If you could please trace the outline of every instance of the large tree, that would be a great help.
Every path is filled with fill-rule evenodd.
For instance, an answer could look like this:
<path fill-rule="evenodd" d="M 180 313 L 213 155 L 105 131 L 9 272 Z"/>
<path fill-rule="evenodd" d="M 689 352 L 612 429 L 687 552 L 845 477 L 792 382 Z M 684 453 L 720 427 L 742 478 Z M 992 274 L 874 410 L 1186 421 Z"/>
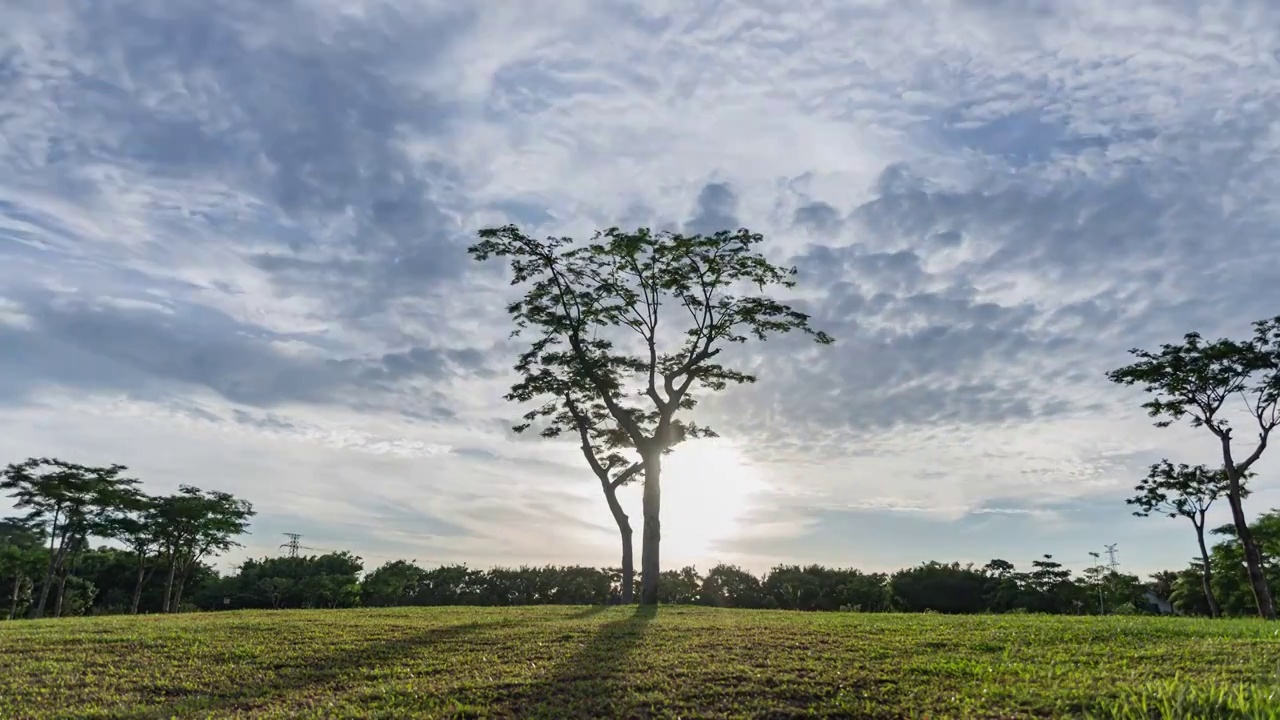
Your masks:
<path fill-rule="evenodd" d="M 1176 466 L 1166 459 L 1150 466 L 1148 475 L 1135 487 L 1137 494 L 1125 502 L 1138 508 L 1133 515 L 1146 517 L 1154 513 L 1166 515 L 1171 518 L 1184 517 L 1189 519 L 1194 527 L 1200 552 L 1202 581 L 1206 601 L 1212 617 L 1218 617 L 1220 613 L 1212 588 L 1212 569 L 1209 551 L 1205 540 L 1206 516 L 1213 503 L 1227 493 L 1229 484 L 1225 470 L 1209 468 L 1203 465 L 1191 466 L 1180 464 Z M 1247 495 L 1247 488 L 1241 487 L 1242 496 Z"/>
<path fill-rule="evenodd" d="M 55 615 L 59 613 L 71 563 L 75 553 L 86 547 L 88 537 L 104 533 L 104 524 L 121 499 L 138 481 L 121 475 L 127 468 L 121 465 L 97 467 L 80 465 L 52 458 L 31 458 L 20 463 L 10 464 L 0 474 L 0 489 L 8 493 L 13 500 L 16 508 L 28 511 L 26 521 L 41 528 L 49 539 L 49 556 L 38 598 L 29 611 L 32 617 L 38 618 L 44 615 L 51 590 L 56 582 L 59 591 L 55 603 Z"/>
<path fill-rule="evenodd" d="M 248 521 L 255 513 L 249 502 L 222 491 L 204 491 L 195 487 L 183 485 L 176 494 L 157 498 L 152 515 L 161 555 L 167 566 L 167 572 L 163 608 L 165 612 L 177 612 L 181 604 L 184 584 L 189 574 L 203 558 L 228 550 L 239 545 L 235 538 L 247 531 Z"/>
<path fill-rule="evenodd" d="M 582 393 L 600 401 L 644 466 L 641 604 L 658 603 L 662 457 L 688 430 L 676 415 L 695 407 L 699 390 L 719 391 L 731 384 L 753 382 L 756 377 L 717 361 L 726 346 L 798 330 L 826 345 L 832 338 L 810 327 L 809 316 L 767 295 L 768 291 L 794 287 L 796 269 L 777 266 L 756 250 L 764 237 L 745 229 L 706 236 L 612 228 L 597 233 L 585 244 L 566 237 L 530 238 L 513 225 L 484 229 L 468 251 L 479 262 L 495 257 L 509 259 L 514 285 L 524 286 L 524 297 L 507 307 L 515 323 L 515 334 L 530 331 L 534 338 L 515 366 L 523 374 L 540 367 L 581 382 Z"/>
<path fill-rule="evenodd" d="M 1245 476 L 1267 448 L 1270 434 L 1280 423 L 1280 316 L 1254 323 L 1254 336 L 1245 340 L 1220 339 L 1209 343 L 1198 333 L 1187 333 L 1181 343 L 1165 343 L 1155 352 L 1139 349 L 1129 351 L 1138 360 L 1108 373 L 1109 380 L 1123 385 L 1138 386 L 1153 397 L 1143 405 L 1158 426 L 1166 427 L 1187 417 L 1193 427 L 1206 427 L 1220 445 L 1227 482 L 1227 497 L 1236 531 L 1242 547 L 1258 613 L 1264 618 L 1276 620 L 1276 608 L 1263 571 L 1263 559 L 1258 545 L 1254 542 L 1243 507 Z M 1257 433 L 1257 440 L 1238 455 L 1237 438 L 1227 405 L 1230 401 Z"/>

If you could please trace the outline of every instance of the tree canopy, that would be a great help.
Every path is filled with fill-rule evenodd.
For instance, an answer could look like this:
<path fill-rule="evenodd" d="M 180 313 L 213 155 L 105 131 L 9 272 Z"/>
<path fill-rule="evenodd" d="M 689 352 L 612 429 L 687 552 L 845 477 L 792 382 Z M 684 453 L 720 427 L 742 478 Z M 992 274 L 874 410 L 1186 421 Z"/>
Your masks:
<path fill-rule="evenodd" d="M 522 286 L 523 297 L 507 306 L 516 336 L 529 333 L 531 342 L 514 365 L 521 378 L 508 396 L 512 400 L 544 403 L 524 419 L 549 419 L 548 432 L 556 436 L 573 416 L 571 404 L 610 420 L 599 437 L 609 446 L 633 448 L 644 465 L 644 525 L 641 602 L 657 603 L 659 591 L 660 481 L 662 455 L 681 440 L 710 432 L 677 416 L 696 407 L 703 392 L 756 381 L 756 377 L 721 361 L 725 347 L 797 331 L 821 344 L 830 344 L 833 338 L 809 326 L 809 316 L 768 294 L 794 287 L 796 270 L 771 263 L 758 249 L 764 237 L 745 229 L 700 235 L 608 228 L 582 244 L 566 237 L 531 238 L 514 225 L 483 229 L 469 251 L 478 262 L 498 257 L 509 261 L 513 285 Z"/>

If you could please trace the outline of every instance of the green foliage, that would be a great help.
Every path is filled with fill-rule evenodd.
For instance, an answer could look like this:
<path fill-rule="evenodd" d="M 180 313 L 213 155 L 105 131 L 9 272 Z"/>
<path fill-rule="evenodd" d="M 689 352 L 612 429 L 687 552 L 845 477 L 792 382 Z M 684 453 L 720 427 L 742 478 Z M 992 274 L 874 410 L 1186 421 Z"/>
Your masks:
<path fill-rule="evenodd" d="M 1138 508 L 1134 512 L 1134 516 L 1145 517 L 1154 513 L 1165 514 L 1172 518 L 1181 517 L 1189 518 L 1198 527 L 1203 527 L 1205 515 L 1214 502 L 1229 493 L 1230 481 L 1227 471 L 1222 468 L 1212 469 L 1204 465 L 1190 466 L 1184 463 L 1174 466 L 1167 458 L 1150 466 L 1148 474 L 1135 488 L 1136 494 L 1125 502 Z M 1241 487 L 1241 498 L 1248 495 L 1247 489 Z"/>
<path fill-rule="evenodd" d="M 361 584 L 362 604 L 372 607 L 385 607 L 409 605 L 412 598 L 417 596 L 423 584 L 426 571 L 411 562 L 403 560 L 396 560 L 385 564 L 367 575 Z M 506 605 L 510 603 L 493 603 Z"/>
<path fill-rule="evenodd" d="M 28 608 L 32 617 L 44 616 L 52 596 L 52 613 L 119 612 L 176 609 L 188 581 L 192 590 L 202 588 L 211 575 L 201 560 L 237 545 L 233 537 L 243 533 L 253 512 L 249 503 L 225 493 L 183 486 L 178 494 L 160 498 L 149 497 L 138 489 L 139 480 L 123 476 L 126 466 L 92 467 L 49 458 L 32 458 L 0 470 L 0 487 L 26 516 L 0 522 L 0 585 L 7 591 L 5 617 L 14 616 L 19 605 Z M 145 584 L 160 564 L 157 553 L 162 550 L 170 574 L 163 599 L 156 608 Z M 91 537 L 116 541 L 126 546 L 126 553 L 111 549 L 90 550 Z M 39 592 L 33 595 L 28 586 L 38 582 Z"/>
<path fill-rule="evenodd" d="M 978 613 L 987 609 L 993 582 L 999 582 L 970 567 L 964 567 L 957 563 L 947 564 L 931 562 L 915 567 L 898 571 L 890 577 L 889 590 L 895 609 L 911 612 L 933 611 L 943 613 Z"/>
<path fill-rule="evenodd" d="M 1227 537 L 1224 541 L 1214 544 L 1210 554 L 1215 572 L 1213 578 L 1213 592 L 1221 605 L 1223 613 L 1229 615 L 1253 614 L 1257 612 L 1256 602 L 1251 590 L 1243 551 L 1232 525 L 1213 530 L 1213 534 Z M 1249 525 L 1254 542 L 1261 548 L 1264 560 L 1261 569 L 1269 586 L 1280 587 L 1280 510 L 1274 510 L 1260 515 Z"/>
<path fill-rule="evenodd" d="M 197 605 L 205 609 L 282 608 L 333 608 L 358 606 L 361 598 L 360 574 L 364 568 L 361 559 L 346 552 L 337 552 L 317 556 L 281 557 L 245 560 L 236 574 L 225 577 L 197 598 Z"/>
<path fill-rule="evenodd" d="M 586 244 L 577 244 L 569 238 L 534 240 L 512 225 L 480 231 L 480 241 L 468 248 L 475 259 L 508 258 L 515 285 L 525 286 L 525 297 L 509 306 L 517 335 L 531 329 L 535 340 L 515 365 L 523 380 L 513 387 L 510 399 L 524 401 L 546 396 L 548 403 L 525 419 L 552 418 L 551 428 L 565 426 L 562 399 L 576 396 L 607 411 L 634 447 L 665 449 L 681 434 L 682 426 L 672 425 L 675 410 L 695 407 L 697 389 L 720 390 L 731 384 L 755 381 L 754 377 L 715 362 L 723 345 L 797 331 L 812 335 L 819 343 L 831 343 L 830 337 L 809 327 L 808 316 L 764 295 L 740 294 L 738 290 L 754 287 L 760 290 L 794 287 L 795 269 L 775 266 L 755 249 L 764 238 L 747 230 L 690 236 L 641 228 L 629 233 L 613 228 L 598 233 Z M 634 380 L 650 404 L 646 407 L 627 404 L 628 382 Z M 626 343 L 611 330 L 633 331 L 633 342 Z M 676 318 L 662 315 L 664 305 L 676 311 Z M 672 349 L 663 348 L 664 340 L 676 340 Z M 683 432 L 694 432 L 693 426 L 683 426 Z"/>
<path fill-rule="evenodd" d="M 1153 397 L 1143 404 L 1158 426 L 1166 426 L 1187 417 L 1194 427 L 1206 426 L 1219 437 L 1230 437 L 1232 425 L 1223 412 L 1227 401 L 1236 398 L 1242 399 L 1248 414 L 1257 422 L 1260 433 L 1265 436 L 1280 423 L 1277 405 L 1280 401 L 1280 316 L 1254 323 L 1254 337 L 1244 341 L 1224 339 L 1207 342 L 1196 332 L 1186 334 L 1181 344 L 1163 343 L 1157 353 L 1134 348 L 1130 352 L 1138 361 L 1108 373 L 1108 378 L 1118 384 L 1139 386 Z M 1237 465 L 1243 470 L 1248 468 L 1266 446 L 1264 441 L 1255 453 Z"/>
<path fill-rule="evenodd" d="M 151 513 L 155 538 L 167 561 L 176 565 L 181 573 L 206 556 L 223 552 L 240 545 L 234 538 L 247 532 L 248 521 L 255 513 L 250 502 L 221 491 L 205 491 L 192 486 L 182 485 L 177 494 L 156 498 Z"/>
<path fill-rule="evenodd" d="M 748 572 L 738 567 L 725 564 L 719 564 L 709 570 L 702 582 L 699 604 L 720 607 L 745 608 L 759 608 L 764 606 L 764 594 L 760 580 Z"/>
<path fill-rule="evenodd" d="M 88 614 L 92 609 L 98 590 L 91 581 L 79 576 L 73 575 L 67 577 L 63 593 L 62 616 L 75 616 Z"/>
<path fill-rule="evenodd" d="M 98 467 L 81 465 L 52 458 L 30 458 L 25 461 L 8 465 L 0 474 L 0 490 L 8 494 L 16 509 L 28 511 L 23 523 L 37 529 L 51 540 L 50 550 L 37 597 L 31 607 L 33 617 L 43 616 L 53 586 L 65 587 L 64 579 L 77 553 L 86 546 L 89 536 L 108 534 L 113 513 L 134 494 L 138 480 L 120 475 L 127 467 L 120 465 Z M 55 600 L 54 612 L 65 611 L 66 605 Z"/>
<path fill-rule="evenodd" d="M 212 613 L 146 618 L 85 618 L 56 623 L 0 623 L 0 717 L 40 719 L 69 717 L 446 718 L 469 717 L 800 717 L 1275 718 L 1280 649 L 1271 626 L 1254 621 L 1122 617 L 1066 618 L 1039 615 L 975 616 L 770 612 L 674 607 L 638 612 L 632 608 L 543 608 L 428 608 Z"/>
<path fill-rule="evenodd" d="M 757 380 L 754 376 L 719 361 L 725 346 L 797 331 L 824 345 L 833 342 L 827 334 L 810 328 L 808 316 L 766 293 L 794 287 L 796 270 L 772 264 L 757 248 L 764 238 L 745 229 L 706 236 L 609 228 L 582 244 L 565 237 L 536 240 L 510 225 L 484 229 L 468 251 L 478 262 L 498 257 L 509 261 L 513 285 L 522 286 L 523 298 L 509 305 L 515 336 L 528 332 L 532 341 L 514 365 L 520 377 L 506 398 L 519 403 L 538 403 L 515 429 L 520 433 L 540 421 L 544 437 L 557 437 L 568 430 L 578 434 L 585 457 L 601 481 L 624 538 L 630 538 L 625 519 L 611 495 L 616 485 L 634 478 L 642 465 L 645 478 L 642 602 L 657 603 L 661 584 L 658 556 L 661 456 L 686 438 L 713 436 L 714 432 L 677 416 L 696 407 L 702 393 Z M 627 457 L 616 451 L 630 447 L 639 457 Z"/>

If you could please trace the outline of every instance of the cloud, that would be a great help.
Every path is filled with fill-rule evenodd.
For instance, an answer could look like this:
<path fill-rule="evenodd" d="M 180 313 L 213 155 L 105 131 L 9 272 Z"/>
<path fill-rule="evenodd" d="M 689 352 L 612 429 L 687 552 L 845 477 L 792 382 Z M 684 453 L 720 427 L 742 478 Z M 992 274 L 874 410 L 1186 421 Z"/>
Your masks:
<path fill-rule="evenodd" d="M 509 435 L 521 410 L 502 401 L 516 351 L 504 310 L 512 294 L 499 269 L 472 265 L 464 249 L 479 226 L 515 221 L 533 233 L 583 235 L 614 224 L 708 232 L 745 226 L 766 236 L 769 256 L 800 270 L 794 300 L 838 340 L 828 349 L 792 337 L 725 353 L 761 379 L 701 404 L 698 415 L 741 444 L 767 478 L 775 513 L 742 526 L 731 553 L 749 563 L 843 554 L 884 537 L 917 538 L 884 562 L 940 555 L 951 531 L 982 534 L 977 556 L 1000 542 L 1069 543 L 1046 519 L 1088 528 L 1149 528 L 1109 513 L 1134 474 L 1154 458 L 1210 461 L 1214 446 L 1190 430 L 1153 431 L 1131 395 L 1104 380 L 1132 346 L 1153 346 L 1192 330 L 1240 336 L 1254 319 L 1274 315 L 1280 217 L 1280 12 L 1269 3 L 974 0 L 872 4 L 726 2 L 696 13 L 672 3 L 538 2 L 481 7 L 392 0 L 256 3 L 179 1 L 157 4 L 7 2 L 0 22 L 0 401 L 6 457 L 40 453 L 131 462 L 161 483 L 197 468 L 200 482 L 253 495 L 264 536 L 304 529 L 312 545 L 475 562 L 611 560 L 615 542 L 602 502 L 572 447 Z M 869 535 L 841 531 L 841 523 L 870 523 Z"/>
<path fill-rule="evenodd" d="M 693 218 L 685 224 L 685 231 L 689 233 L 709 235 L 723 230 L 736 231 L 739 222 L 735 214 L 739 199 L 727 183 L 709 183 L 704 185 L 697 198 L 696 212 Z"/>

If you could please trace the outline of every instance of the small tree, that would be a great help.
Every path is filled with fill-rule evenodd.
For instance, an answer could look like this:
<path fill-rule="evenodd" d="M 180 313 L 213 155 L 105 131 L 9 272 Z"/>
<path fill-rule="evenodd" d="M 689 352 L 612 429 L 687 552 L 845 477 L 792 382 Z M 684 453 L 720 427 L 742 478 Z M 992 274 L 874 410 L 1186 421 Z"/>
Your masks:
<path fill-rule="evenodd" d="M 1164 514 L 1171 518 L 1184 517 L 1189 519 L 1194 526 L 1200 552 L 1203 587 L 1211 617 L 1218 617 L 1220 613 L 1212 588 L 1212 571 L 1209 552 L 1205 540 L 1206 514 L 1213 503 L 1228 492 L 1229 482 L 1224 469 L 1211 470 L 1203 465 L 1192 467 L 1185 464 L 1174 465 L 1166 459 L 1151 466 L 1148 475 L 1134 488 L 1139 493 L 1125 502 L 1138 508 L 1133 514 L 1140 517 L 1146 517 L 1154 513 Z M 1241 497 L 1248 496 L 1247 488 L 1241 486 Z"/>
<path fill-rule="evenodd" d="M 128 492 L 139 481 L 120 476 L 127 467 L 120 465 L 97 467 L 86 466 L 49 458 L 31 458 L 23 462 L 9 465 L 0 474 L 0 490 L 6 491 L 14 501 L 15 508 L 28 510 L 27 521 L 43 528 L 49 539 L 49 557 L 38 597 L 29 614 L 37 619 L 43 615 L 56 578 L 59 590 L 55 605 L 55 615 L 60 609 L 68 575 L 67 571 L 74 554 L 85 547 L 88 536 L 103 533 L 105 521 L 124 493 Z"/>
<path fill-rule="evenodd" d="M 1112 571 L 1107 565 L 1102 563 L 1099 552 L 1089 551 L 1089 555 L 1096 563 L 1082 570 L 1083 581 L 1086 587 L 1096 590 L 1098 595 L 1098 614 L 1106 614 L 1105 589 L 1107 577 Z"/>
<path fill-rule="evenodd" d="M 776 266 L 755 249 L 764 238 L 745 229 L 690 236 L 641 228 L 631 233 L 612 228 L 596 234 L 589 243 L 575 245 L 571 238 L 532 239 L 512 225 L 482 230 L 469 252 L 479 262 L 496 256 L 509 259 L 515 285 L 525 286 L 525 296 L 508 307 L 517 334 L 531 329 L 536 336 L 515 367 L 523 375 L 545 368 L 574 383 L 584 396 L 600 401 L 627 444 L 639 454 L 644 474 L 641 604 L 658 603 L 662 455 L 688 433 L 676 414 L 694 408 L 698 389 L 716 391 L 738 383 L 753 382 L 756 377 L 716 362 L 726 345 L 798 330 L 827 345 L 832 338 L 809 327 L 809 316 L 763 294 L 766 290 L 794 287 L 795 269 Z M 753 287 L 762 294 L 745 294 Z"/>
<path fill-rule="evenodd" d="M 1280 423 L 1280 316 L 1254 323 L 1254 337 L 1244 341 L 1224 339 L 1206 343 L 1198 333 L 1187 333 L 1180 344 L 1162 344 L 1158 353 L 1134 348 L 1130 352 L 1138 361 L 1107 373 L 1110 380 L 1121 385 L 1137 385 L 1154 397 L 1142 405 L 1160 428 L 1189 417 L 1192 427 L 1206 427 L 1220 443 L 1227 483 L 1227 498 L 1242 547 L 1258 614 L 1267 619 L 1276 619 L 1276 609 L 1263 570 L 1262 554 L 1251 536 L 1243 505 L 1245 475 L 1266 450 L 1271 433 Z M 1234 428 L 1226 416 L 1226 403 L 1234 398 L 1241 401 L 1245 415 L 1256 428 L 1258 441 L 1242 459 L 1237 459 Z"/>
<path fill-rule="evenodd" d="M 250 503 L 220 491 L 203 491 L 195 487 L 182 485 L 178 494 L 157 498 L 154 513 L 156 534 L 161 553 L 168 567 L 163 607 L 165 612 L 177 612 L 181 602 L 184 582 L 194 566 L 207 556 L 224 552 L 240 544 L 233 538 L 246 532 L 249 518 L 255 514 Z"/>

